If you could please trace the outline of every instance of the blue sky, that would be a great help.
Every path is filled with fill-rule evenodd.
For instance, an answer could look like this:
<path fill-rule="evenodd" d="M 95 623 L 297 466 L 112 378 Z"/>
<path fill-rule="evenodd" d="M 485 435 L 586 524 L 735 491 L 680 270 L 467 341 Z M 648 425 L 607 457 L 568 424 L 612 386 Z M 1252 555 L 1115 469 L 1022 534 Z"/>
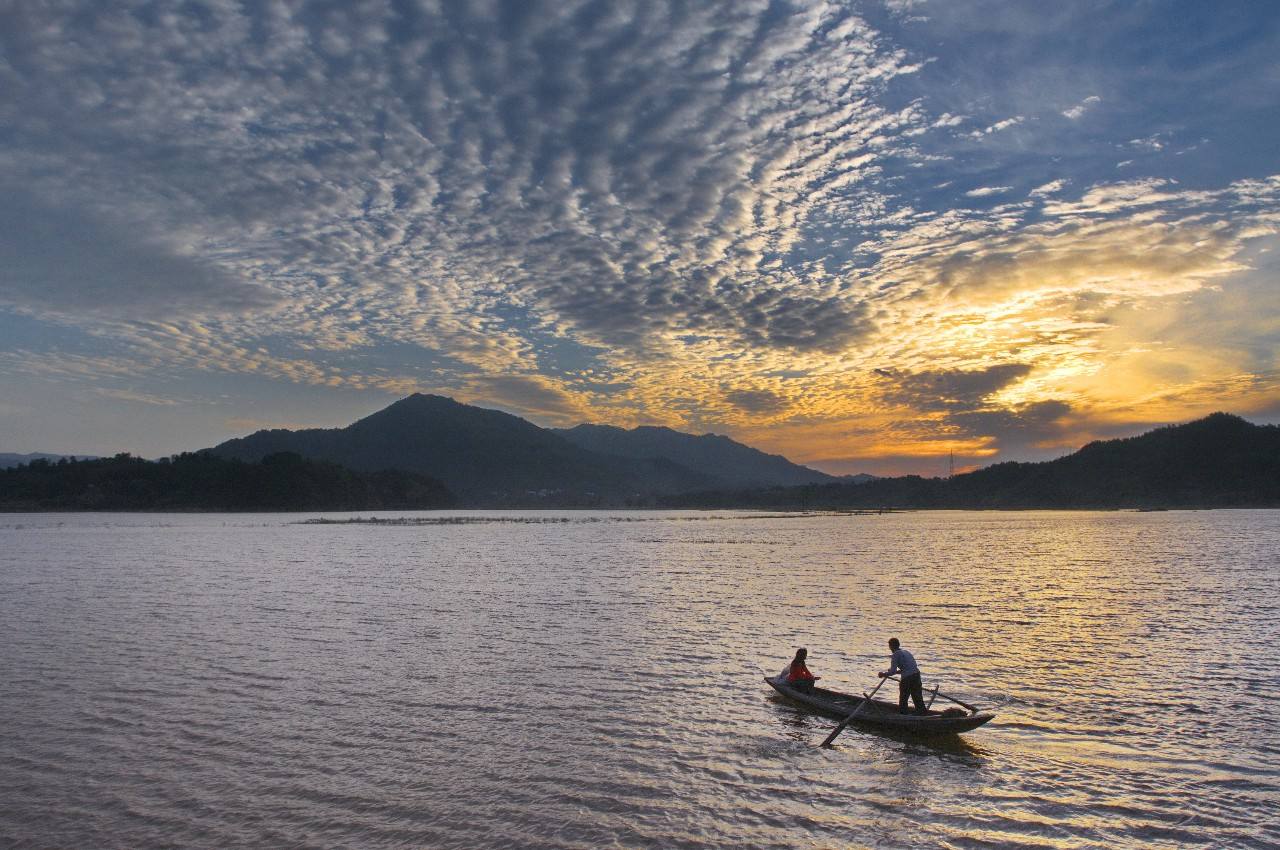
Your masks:
<path fill-rule="evenodd" d="M 1280 4 L 1261 2 L 746 2 L 666 3 L 406 2 L 12 3 L 0 15 L 0 450 L 160 454 L 206 446 L 262 426 L 342 425 L 412 391 L 437 392 L 558 426 L 589 420 L 720 432 L 835 472 L 940 472 L 953 450 L 964 465 L 1059 455 L 1083 442 L 1226 409 L 1266 422 L 1280 418 L 1280 291 L 1274 250 L 1280 225 Z"/>

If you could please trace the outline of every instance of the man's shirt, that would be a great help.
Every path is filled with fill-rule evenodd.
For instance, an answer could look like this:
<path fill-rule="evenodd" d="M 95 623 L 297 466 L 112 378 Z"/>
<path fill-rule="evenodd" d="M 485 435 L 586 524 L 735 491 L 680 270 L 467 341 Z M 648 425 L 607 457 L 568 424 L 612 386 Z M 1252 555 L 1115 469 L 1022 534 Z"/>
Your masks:
<path fill-rule="evenodd" d="M 904 648 L 900 648 L 892 652 L 892 658 L 891 667 L 886 675 L 892 675 L 896 672 L 901 672 L 903 677 L 919 673 L 918 667 L 912 654 Z"/>

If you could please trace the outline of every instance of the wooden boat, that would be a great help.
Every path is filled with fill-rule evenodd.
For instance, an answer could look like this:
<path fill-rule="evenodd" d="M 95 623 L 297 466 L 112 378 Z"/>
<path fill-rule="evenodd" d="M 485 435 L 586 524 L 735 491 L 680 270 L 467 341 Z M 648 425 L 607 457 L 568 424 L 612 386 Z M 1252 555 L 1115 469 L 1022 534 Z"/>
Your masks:
<path fill-rule="evenodd" d="M 812 692 L 801 691 L 788 685 L 782 676 L 764 678 L 767 683 L 788 700 L 826 716 L 843 721 L 865 703 L 852 722 L 857 724 L 913 734 L 934 736 L 959 734 L 979 727 L 993 719 L 994 715 L 941 694 L 933 693 L 961 706 L 942 711 L 929 707 L 926 714 L 900 714 L 898 703 L 849 695 L 815 686 Z"/>

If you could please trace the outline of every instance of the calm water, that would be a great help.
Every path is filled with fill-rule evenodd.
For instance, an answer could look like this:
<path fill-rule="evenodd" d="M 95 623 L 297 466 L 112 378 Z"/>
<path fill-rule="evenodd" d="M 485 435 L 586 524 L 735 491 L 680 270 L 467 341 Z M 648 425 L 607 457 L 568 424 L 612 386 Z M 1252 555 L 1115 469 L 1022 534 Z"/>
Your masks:
<path fill-rule="evenodd" d="M 282 515 L 0 515 L 0 847 L 949 847 L 1274 847 L 1280 844 L 1280 588 L 1280 513 L 1238 511 L 1149 513 L 927 513 L 847 517 L 756 517 L 746 514 L 469 514 L 473 518 L 566 517 L 569 522 L 309 526 Z M 995 722 L 950 743 L 930 744 L 850 729 L 831 750 L 817 747 L 833 724 L 773 700 L 760 672 L 776 673 L 802 643 L 826 685 L 868 689 L 887 662 L 886 638 L 896 633 L 919 660 L 927 682 L 997 712 Z"/>

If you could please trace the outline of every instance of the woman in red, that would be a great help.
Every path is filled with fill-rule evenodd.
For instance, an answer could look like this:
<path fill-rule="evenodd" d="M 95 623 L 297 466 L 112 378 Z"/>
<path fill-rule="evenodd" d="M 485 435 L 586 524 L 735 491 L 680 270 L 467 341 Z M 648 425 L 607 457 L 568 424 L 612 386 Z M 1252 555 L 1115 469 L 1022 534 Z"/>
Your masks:
<path fill-rule="evenodd" d="M 815 677 L 808 669 L 805 662 L 807 655 L 807 649 L 802 647 L 798 649 L 794 659 L 791 663 L 786 676 L 786 681 L 789 686 L 801 691 L 812 692 L 814 688 L 814 682 L 821 677 Z"/>

